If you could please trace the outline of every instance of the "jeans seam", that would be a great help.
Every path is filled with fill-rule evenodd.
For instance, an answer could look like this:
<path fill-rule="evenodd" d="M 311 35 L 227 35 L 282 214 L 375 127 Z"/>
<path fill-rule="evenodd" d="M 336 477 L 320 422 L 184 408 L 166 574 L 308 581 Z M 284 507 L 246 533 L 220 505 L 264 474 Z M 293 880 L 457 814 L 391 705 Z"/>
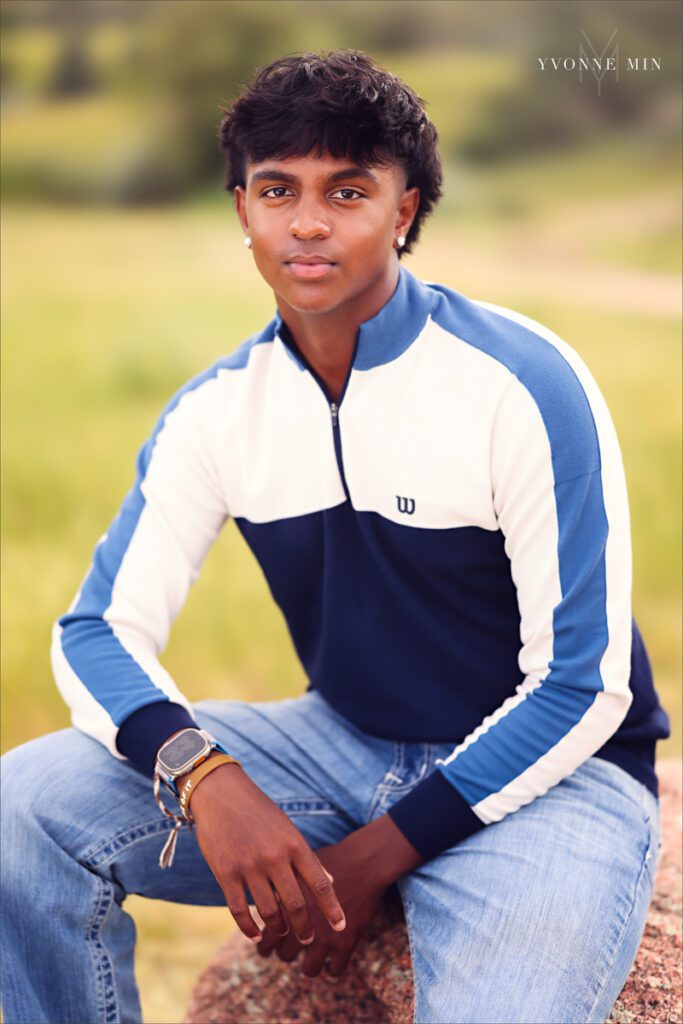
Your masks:
<path fill-rule="evenodd" d="M 289 816 L 293 814 L 318 814 L 324 816 L 327 814 L 336 814 L 337 812 L 333 810 L 322 810 L 312 811 L 305 808 L 298 807 L 293 810 L 289 810 L 286 806 L 279 809 Z M 273 803 L 278 803 L 278 801 L 273 801 Z"/>
<path fill-rule="evenodd" d="M 402 777 L 400 773 L 403 769 L 405 754 L 405 743 L 399 740 L 398 745 L 398 763 L 395 768 L 392 764 L 390 771 L 395 772 L 398 777 Z"/>
<path fill-rule="evenodd" d="M 338 814 L 334 808 L 315 808 L 303 807 L 287 808 L 287 800 L 282 803 L 277 800 L 273 802 L 288 816 L 301 814 L 326 816 Z"/>
<path fill-rule="evenodd" d="M 333 803 L 327 800 L 312 798 L 300 798 L 293 796 L 272 797 L 273 802 L 282 808 L 288 804 L 296 804 L 298 809 L 313 812 L 320 811 L 336 813 L 337 809 Z"/>
<path fill-rule="evenodd" d="M 604 991 L 620 949 L 627 933 L 629 923 L 634 913 L 643 879 L 647 874 L 648 856 L 652 848 L 652 833 L 648 828 L 648 838 L 630 906 L 623 923 L 619 937 L 615 943 L 607 966 L 599 985 L 588 1015 L 588 1021 L 592 1021 L 597 1004 Z"/>
<path fill-rule="evenodd" d="M 105 863 L 115 855 L 139 842 L 164 832 L 173 827 L 170 819 L 160 816 L 155 819 L 127 829 L 112 836 L 86 852 L 81 862 L 86 867 L 94 869 Z"/>
<path fill-rule="evenodd" d="M 98 1003 L 100 1007 L 100 1016 L 104 1024 L 116 1024 L 120 1019 L 120 1009 L 116 990 L 114 969 L 111 959 L 101 936 L 101 929 L 113 903 L 113 887 L 98 876 L 94 876 L 98 891 L 93 911 L 87 923 L 85 937 L 95 964 Z"/>
<path fill-rule="evenodd" d="M 393 792 L 400 791 L 406 787 L 394 787 L 385 784 L 383 780 L 389 775 L 394 773 L 398 774 L 403 766 L 405 751 L 405 743 L 402 741 L 395 741 L 394 746 L 394 753 L 392 761 L 388 769 L 382 777 L 382 781 L 378 784 L 374 792 L 368 809 L 365 816 L 367 822 L 371 821 L 375 812 L 382 802 L 387 792 Z"/>

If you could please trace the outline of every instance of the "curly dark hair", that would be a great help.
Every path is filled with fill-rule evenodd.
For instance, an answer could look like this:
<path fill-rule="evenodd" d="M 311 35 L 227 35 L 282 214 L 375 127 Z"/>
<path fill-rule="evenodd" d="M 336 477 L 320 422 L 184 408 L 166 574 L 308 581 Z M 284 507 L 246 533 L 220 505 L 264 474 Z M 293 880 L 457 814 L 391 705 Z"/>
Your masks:
<path fill-rule="evenodd" d="M 238 186 L 245 187 L 246 162 L 261 162 L 268 158 L 284 158 L 312 154 L 352 159 L 358 166 L 401 164 L 407 173 L 407 189 L 416 186 L 420 189 L 420 204 L 399 256 L 410 252 L 419 235 L 422 223 L 441 197 L 442 171 L 437 147 L 438 133 L 424 111 L 424 102 L 408 86 L 361 51 L 342 49 L 323 54 L 305 53 L 285 56 L 259 69 L 232 104 L 223 109 L 219 132 L 220 148 L 226 155 L 226 190 L 232 192 Z"/>

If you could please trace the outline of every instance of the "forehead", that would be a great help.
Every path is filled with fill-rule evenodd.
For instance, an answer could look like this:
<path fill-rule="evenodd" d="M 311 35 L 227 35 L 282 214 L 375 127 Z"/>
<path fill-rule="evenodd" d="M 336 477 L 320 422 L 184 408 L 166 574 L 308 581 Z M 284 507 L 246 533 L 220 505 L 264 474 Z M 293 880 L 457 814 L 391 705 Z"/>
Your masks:
<path fill-rule="evenodd" d="M 356 177 L 365 179 L 367 183 L 373 182 L 379 185 L 405 186 L 405 172 L 399 163 L 383 164 L 365 164 L 361 166 L 349 157 L 336 158 L 326 154 L 320 156 L 309 154 L 308 155 L 282 158 L 270 157 L 258 162 L 246 161 L 246 177 L 248 184 L 256 175 L 256 180 L 263 180 L 271 171 L 281 175 L 285 178 L 295 179 L 305 184 L 329 183 L 342 178 Z"/>

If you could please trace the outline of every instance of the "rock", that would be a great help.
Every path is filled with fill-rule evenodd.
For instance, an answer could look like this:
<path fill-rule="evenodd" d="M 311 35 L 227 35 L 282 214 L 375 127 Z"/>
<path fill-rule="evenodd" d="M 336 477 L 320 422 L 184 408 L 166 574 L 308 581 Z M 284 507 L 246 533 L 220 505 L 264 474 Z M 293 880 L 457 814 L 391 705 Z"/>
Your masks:
<path fill-rule="evenodd" d="M 303 975 L 297 962 L 286 964 L 273 955 L 267 959 L 259 957 L 252 944 L 239 931 L 221 946 L 197 982 L 186 1013 L 185 1024 L 264 1024 L 275 1021 L 281 1024 L 348 1024 L 412 1024 L 413 1004 L 411 960 L 400 898 L 395 887 L 388 892 L 384 909 L 356 949 L 345 974 L 335 979 L 324 973 L 313 979 Z M 609 1024 L 676 1024 L 683 1021 L 681 1006 L 681 910 L 681 761 L 664 761 L 657 764 L 660 778 L 663 846 L 652 903 L 639 953 L 629 978 L 609 1018 Z"/>
<path fill-rule="evenodd" d="M 682 887 L 682 835 L 681 831 L 682 767 L 680 761 L 661 761 L 657 766 L 660 788 L 662 831 L 662 849 L 653 898 L 636 962 L 609 1019 L 610 1024 L 617 1022 L 634 1022 L 648 1024 L 656 1022 L 678 1023 L 683 1020 L 682 993 L 682 956 L 681 915 L 683 910 Z"/>

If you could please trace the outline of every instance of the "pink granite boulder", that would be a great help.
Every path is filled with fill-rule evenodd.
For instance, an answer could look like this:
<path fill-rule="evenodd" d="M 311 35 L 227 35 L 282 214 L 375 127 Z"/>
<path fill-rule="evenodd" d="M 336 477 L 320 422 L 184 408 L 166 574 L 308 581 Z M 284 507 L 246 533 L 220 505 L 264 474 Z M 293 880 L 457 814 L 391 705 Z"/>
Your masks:
<path fill-rule="evenodd" d="M 197 982 L 186 1013 L 185 1024 L 253 1024 L 307 1022 L 311 1024 L 391 1024 L 413 1024 L 413 999 L 411 961 L 400 899 L 396 892 L 356 950 L 346 973 L 337 979 L 324 973 L 314 979 L 303 976 L 297 963 L 285 964 L 274 955 L 267 959 L 259 957 L 252 944 L 238 932 L 220 947 Z M 609 1020 L 615 1024 L 652 1024 L 681 1022 L 681 762 L 667 761 L 658 764 L 661 789 L 663 846 L 653 900 L 639 953 L 633 969 Z"/>

